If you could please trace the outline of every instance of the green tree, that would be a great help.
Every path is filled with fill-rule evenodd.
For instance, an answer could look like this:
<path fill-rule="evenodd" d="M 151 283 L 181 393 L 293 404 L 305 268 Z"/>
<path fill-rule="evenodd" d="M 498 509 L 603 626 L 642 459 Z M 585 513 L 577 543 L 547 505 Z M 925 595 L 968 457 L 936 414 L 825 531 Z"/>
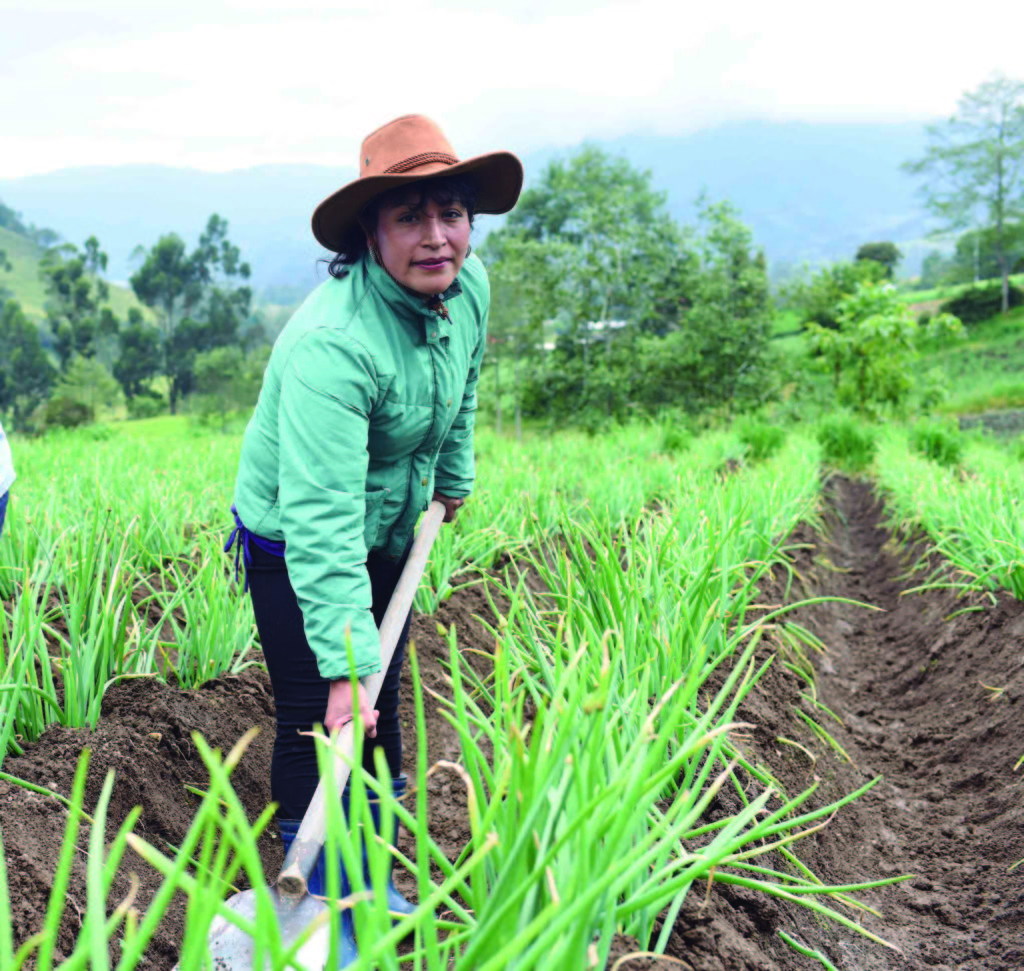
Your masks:
<path fill-rule="evenodd" d="M 856 261 L 870 260 L 880 264 L 885 268 L 885 279 L 891 280 L 895 274 L 895 270 L 903 255 L 894 242 L 874 242 L 862 244 L 858 249 L 855 257 Z"/>
<path fill-rule="evenodd" d="M 118 383 L 97 359 L 75 356 L 58 380 L 46 405 L 46 424 L 71 427 L 92 422 L 102 410 L 112 410 L 122 403 L 122 392 Z"/>
<path fill-rule="evenodd" d="M 246 355 L 239 345 L 217 347 L 198 353 L 194 363 L 194 381 L 193 412 L 200 422 L 210 424 L 219 419 L 222 428 L 231 414 L 250 411 L 258 399 L 264 372 L 269 359 L 270 347 L 265 345 Z"/>
<path fill-rule="evenodd" d="M 795 310 L 800 316 L 802 325 L 812 322 L 820 326 L 832 329 L 839 329 L 839 306 L 842 300 L 851 295 L 863 284 L 881 282 L 885 277 L 884 267 L 875 261 L 865 260 L 856 262 L 840 261 L 823 267 L 812 274 L 806 269 L 780 288 L 780 301 L 783 306 Z"/>
<path fill-rule="evenodd" d="M 922 190 L 927 207 L 941 219 L 947 231 L 963 229 L 980 217 L 993 232 L 993 244 L 1003 286 L 1003 313 L 1008 309 L 1009 281 L 1012 260 L 1011 237 L 1016 224 L 1024 219 L 1024 84 L 998 75 L 961 97 L 957 113 L 946 122 L 928 127 L 930 143 L 923 158 L 906 164 L 906 170 L 927 178 Z"/>
<path fill-rule="evenodd" d="M 615 352 L 619 343 L 632 344 L 649 314 L 658 286 L 669 276 L 683 237 L 667 210 L 664 194 L 653 190 L 650 173 L 635 170 L 626 159 L 616 158 L 595 147 L 587 145 L 569 159 L 551 162 L 536 186 L 525 192 L 505 228 L 488 240 L 487 252 L 497 255 L 490 267 L 499 287 L 509 293 L 508 321 L 502 322 L 500 310 L 496 333 L 502 349 L 511 351 L 515 378 L 520 378 L 524 358 L 537 356 L 544 344 L 542 331 L 546 324 L 557 333 L 557 351 L 547 360 L 530 364 L 529 408 L 549 408 L 575 418 L 588 411 L 603 412 L 606 418 L 620 411 L 624 397 L 624 377 Z M 523 401 L 521 385 L 514 396 L 518 407 Z"/>
<path fill-rule="evenodd" d="M 699 209 L 697 247 L 698 261 L 693 279 L 692 307 L 682 315 L 681 327 L 700 348 L 700 370 L 690 381 L 691 394 L 698 402 L 743 407 L 759 403 L 771 388 L 768 348 L 771 325 L 771 303 L 766 261 L 763 252 L 755 249 L 751 230 L 740 221 L 738 211 L 728 202 L 713 203 L 701 198 Z"/>
<path fill-rule="evenodd" d="M 9 272 L 13 271 L 13 266 L 10 262 L 5 250 L 0 249 L 0 272 Z M 11 292 L 0 281 L 0 305 L 4 302 L 11 296 Z"/>
<path fill-rule="evenodd" d="M 61 369 L 65 370 L 74 356 L 90 357 L 96 354 L 98 338 L 115 336 L 119 325 L 108 305 L 104 306 L 109 299 L 109 285 L 98 276 L 106 267 L 108 258 L 93 235 L 87 240 L 83 252 L 70 243 L 54 247 L 45 252 L 40 262 L 39 271 L 48 295 L 46 309 L 49 326 L 54 336 L 56 350 L 61 363 Z"/>
<path fill-rule="evenodd" d="M 156 327 L 146 322 L 138 308 L 134 307 L 129 310 L 127 324 L 121 328 L 118 336 L 119 344 L 119 354 L 113 366 L 113 373 L 128 400 L 146 392 L 149 383 L 161 370 L 160 338 Z"/>
<path fill-rule="evenodd" d="M 953 271 L 953 260 L 938 250 L 933 250 L 924 256 L 919 284 L 919 289 L 931 289 L 948 282 L 952 282 L 951 275 Z"/>
<path fill-rule="evenodd" d="M 887 408 L 898 413 L 904 408 L 915 386 L 911 363 L 917 355 L 916 344 L 921 337 L 951 337 L 963 334 L 961 322 L 950 314 L 938 314 L 923 328 L 905 305 L 901 304 L 892 285 L 867 283 L 858 286 L 855 293 L 842 299 L 838 309 L 838 329 L 827 328 L 813 322 L 808 324 L 811 348 L 819 366 L 831 374 L 837 400 L 865 414 L 878 414 Z"/>
<path fill-rule="evenodd" d="M 29 416 L 47 397 L 56 375 L 41 344 L 37 326 L 23 312 L 18 301 L 9 298 L 0 309 L 0 411 L 11 416 L 13 429 L 25 430 Z"/>
<path fill-rule="evenodd" d="M 482 255 L 489 267 L 491 303 L 485 364 L 493 372 L 496 427 L 500 434 L 502 428 L 503 374 L 510 369 L 512 381 L 511 392 L 517 441 L 521 439 L 522 419 L 522 395 L 521 380 L 524 367 L 544 354 L 545 323 L 552 319 L 564 281 L 564 266 L 570 255 L 568 245 L 553 239 L 544 241 L 518 233 L 503 233 L 499 231 L 489 236 Z"/>
<path fill-rule="evenodd" d="M 999 256 L 1000 239 L 996 227 L 971 230 L 958 237 L 947 276 L 950 282 L 959 283 L 977 282 L 1000 278 L 1002 271 Z M 1002 242 L 1010 262 L 1010 272 L 1015 274 L 1024 263 L 1024 221 L 1006 226 Z"/>
<path fill-rule="evenodd" d="M 248 316 L 252 290 L 237 283 L 250 277 L 250 266 L 240 258 L 240 249 L 228 240 L 228 222 L 214 213 L 210 218 L 195 250 L 189 253 L 183 240 L 174 233 L 161 237 L 150 250 L 136 249 L 144 259 L 139 269 L 129 280 L 140 301 L 156 310 L 160 331 L 161 372 L 168 378 L 170 386 L 170 411 L 175 412 L 179 398 L 191 390 L 195 357 L 202 351 L 236 342 L 240 323 Z"/>
<path fill-rule="evenodd" d="M 638 410 L 651 413 L 668 406 L 695 412 L 711 408 L 743 409 L 760 403 L 772 389 L 768 348 L 770 309 L 766 265 L 763 254 L 754 249 L 751 234 L 730 204 L 699 201 L 699 222 L 693 230 L 676 232 L 679 247 L 671 252 L 657 272 L 644 279 L 645 292 L 637 297 L 633 320 L 616 321 L 618 335 L 609 349 L 585 358 L 570 332 L 562 336 L 555 350 L 529 370 L 523 391 L 524 406 L 529 414 L 546 414 L 598 427 L 607 418 L 624 419 Z M 555 290 L 548 289 L 548 301 L 555 300 Z"/>
<path fill-rule="evenodd" d="M 608 325 L 615 321 L 636 324 L 650 301 L 652 283 L 666 272 L 682 242 L 680 231 L 668 212 L 664 193 L 653 190 L 650 173 L 633 168 L 626 159 L 613 157 L 595 146 L 586 146 L 568 160 L 551 162 L 537 186 L 526 191 L 508 221 L 508 231 L 542 243 L 558 243 L 570 248 L 562 251 L 563 294 L 569 327 L 566 337 L 577 346 L 587 364 L 593 343 L 603 344 L 607 354 L 619 330 Z"/>
<path fill-rule="evenodd" d="M 0 201 L 0 227 L 18 235 L 28 235 L 28 229 L 21 221 L 21 215 Z"/>
<path fill-rule="evenodd" d="M 681 259 L 670 311 L 671 326 L 663 334 L 650 329 L 636 344 L 638 382 L 633 394 L 649 412 L 664 407 L 678 407 L 693 413 L 712 408 L 741 411 L 762 403 L 774 390 L 769 343 L 771 312 L 767 267 L 763 253 L 754 247 L 751 231 L 739 220 L 737 210 L 728 202 L 713 203 L 703 197 L 698 202 L 698 218 L 689 252 Z"/>

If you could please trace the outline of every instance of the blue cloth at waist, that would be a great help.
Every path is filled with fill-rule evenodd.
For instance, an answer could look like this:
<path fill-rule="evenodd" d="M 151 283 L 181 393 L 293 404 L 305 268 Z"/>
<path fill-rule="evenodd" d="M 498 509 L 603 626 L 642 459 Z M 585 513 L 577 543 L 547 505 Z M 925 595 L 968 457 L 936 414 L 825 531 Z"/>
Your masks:
<path fill-rule="evenodd" d="M 283 558 L 285 554 L 285 542 L 272 540 L 258 535 L 247 529 L 240 518 L 235 505 L 230 508 L 235 520 L 235 527 L 232 531 L 224 548 L 225 553 L 229 553 L 234 545 L 235 549 L 235 579 L 238 580 L 240 569 L 240 557 L 244 562 L 246 569 L 252 564 L 251 544 L 255 544 L 260 549 L 269 554 Z M 246 575 L 243 592 L 248 592 L 248 569 Z"/>

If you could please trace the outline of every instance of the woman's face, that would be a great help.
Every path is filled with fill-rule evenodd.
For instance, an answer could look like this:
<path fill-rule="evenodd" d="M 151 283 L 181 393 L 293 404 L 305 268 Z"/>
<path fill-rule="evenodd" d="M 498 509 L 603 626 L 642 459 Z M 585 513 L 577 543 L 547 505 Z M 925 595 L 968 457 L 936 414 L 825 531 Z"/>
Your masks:
<path fill-rule="evenodd" d="M 470 244 L 470 223 L 467 208 L 458 202 L 441 205 L 429 199 L 412 198 L 395 206 L 381 209 L 379 213 L 376 239 L 382 264 L 396 280 L 411 290 L 427 295 L 440 294 L 450 286 L 463 264 Z"/>

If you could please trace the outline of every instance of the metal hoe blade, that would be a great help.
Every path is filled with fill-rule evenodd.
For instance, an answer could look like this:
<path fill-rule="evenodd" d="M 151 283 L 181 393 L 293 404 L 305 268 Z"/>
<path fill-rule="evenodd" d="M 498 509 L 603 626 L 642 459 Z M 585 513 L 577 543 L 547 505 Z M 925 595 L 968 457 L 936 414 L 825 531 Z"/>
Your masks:
<path fill-rule="evenodd" d="M 322 900 L 306 893 L 296 903 L 281 895 L 271 886 L 270 892 L 282 944 L 288 948 L 306 933 L 316 919 L 322 916 L 322 923 L 309 936 L 296 955 L 296 965 L 308 971 L 322 971 L 327 965 L 330 941 L 328 907 Z M 208 945 L 214 971 L 261 971 L 270 965 L 266 961 L 260 969 L 255 963 L 254 942 L 250 936 L 219 915 L 211 925 Z M 251 920 L 256 920 L 257 897 L 255 891 L 249 890 L 232 896 L 225 904 L 233 910 Z"/>

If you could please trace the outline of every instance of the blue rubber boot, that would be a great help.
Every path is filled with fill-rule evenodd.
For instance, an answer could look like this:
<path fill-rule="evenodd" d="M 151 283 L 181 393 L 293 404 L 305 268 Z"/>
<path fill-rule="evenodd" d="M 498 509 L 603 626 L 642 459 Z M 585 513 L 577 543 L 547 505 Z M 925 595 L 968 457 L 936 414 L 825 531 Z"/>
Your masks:
<path fill-rule="evenodd" d="M 358 952 L 354 934 L 354 924 L 351 910 L 347 909 L 342 912 L 339 941 L 338 968 L 343 969 L 354 963 L 358 957 Z M 322 848 L 313 869 L 308 878 L 307 887 L 309 894 L 317 896 L 325 896 L 327 888 L 325 852 Z M 286 855 L 298 831 L 301 820 L 289 819 L 278 819 L 278 826 L 284 850 Z M 340 889 L 342 898 L 348 896 L 352 891 L 343 863 L 339 860 Z"/>
<path fill-rule="evenodd" d="M 417 907 L 404 897 L 395 886 L 393 880 L 393 866 L 394 860 L 392 856 L 389 866 L 386 891 L 388 910 L 393 913 L 404 915 L 412 914 Z M 394 828 L 397 823 L 393 820 L 391 833 L 382 833 L 381 805 L 371 791 L 369 795 L 369 806 L 375 830 L 386 842 L 394 847 L 396 836 Z M 392 780 L 395 799 L 400 799 L 404 796 L 407 786 L 407 776 L 403 775 Z M 362 845 L 363 874 L 367 888 L 372 886 L 367 857 L 365 840 Z M 343 810 L 347 819 L 349 810 L 349 792 L 347 786 L 342 797 Z"/>

